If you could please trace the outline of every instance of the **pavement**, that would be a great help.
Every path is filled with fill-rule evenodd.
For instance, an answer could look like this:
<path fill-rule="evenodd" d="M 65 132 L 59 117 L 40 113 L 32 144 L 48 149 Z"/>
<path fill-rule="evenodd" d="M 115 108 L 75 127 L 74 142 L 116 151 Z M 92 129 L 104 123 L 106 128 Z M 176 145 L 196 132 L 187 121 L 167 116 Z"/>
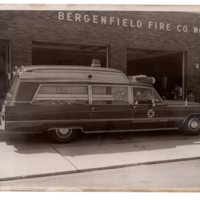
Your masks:
<path fill-rule="evenodd" d="M 78 136 L 73 143 L 63 144 L 56 144 L 49 142 L 44 135 L 11 135 L 3 133 L 0 133 L 0 181 L 14 180 L 19 179 L 72 173 L 76 173 L 94 170 L 109 169 L 121 167 L 159 163 L 180 161 L 181 160 L 196 159 L 200 158 L 200 136 L 185 136 L 176 132 L 151 132 L 147 133 L 127 133 L 84 135 Z"/>

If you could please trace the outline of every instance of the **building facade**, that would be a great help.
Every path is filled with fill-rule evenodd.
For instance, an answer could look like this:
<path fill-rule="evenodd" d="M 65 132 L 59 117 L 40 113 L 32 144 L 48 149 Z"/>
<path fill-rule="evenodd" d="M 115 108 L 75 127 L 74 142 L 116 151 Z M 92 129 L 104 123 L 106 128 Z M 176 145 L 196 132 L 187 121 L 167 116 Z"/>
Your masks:
<path fill-rule="evenodd" d="M 5 93 L 11 82 L 12 76 L 12 72 L 16 66 L 27 65 L 78 65 L 107 67 L 119 69 L 129 75 L 145 74 L 156 78 L 156 82 L 155 87 L 164 98 L 169 99 L 186 99 L 188 92 L 193 91 L 196 101 L 200 103 L 200 14 L 196 13 L 182 12 L 160 12 L 128 11 L 124 12 L 120 11 L 66 11 L 0 11 L 0 99 L 4 99 Z"/>

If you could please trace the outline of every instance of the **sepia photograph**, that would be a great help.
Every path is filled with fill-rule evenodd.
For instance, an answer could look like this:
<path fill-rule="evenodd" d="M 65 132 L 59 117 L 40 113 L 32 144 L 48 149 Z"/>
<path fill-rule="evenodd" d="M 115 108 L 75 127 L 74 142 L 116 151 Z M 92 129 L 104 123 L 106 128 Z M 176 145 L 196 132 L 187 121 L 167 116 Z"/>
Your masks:
<path fill-rule="evenodd" d="M 8 5 L 0 4 L 0 183 L 0 191 L 80 191 L 87 192 L 100 191 L 163 192 L 200 192 L 200 6 L 163 6 L 105 5 Z"/>

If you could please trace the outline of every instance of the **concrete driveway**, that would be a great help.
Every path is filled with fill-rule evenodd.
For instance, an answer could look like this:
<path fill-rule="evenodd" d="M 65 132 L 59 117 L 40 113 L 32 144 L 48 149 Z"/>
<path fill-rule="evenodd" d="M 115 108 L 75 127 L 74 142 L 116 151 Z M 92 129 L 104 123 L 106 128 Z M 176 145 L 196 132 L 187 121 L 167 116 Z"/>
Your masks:
<path fill-rule="evenodd" d="M 175 132 L 151 132 L 147 133 L 127 133 L 84 135 L 78 136 L 73 143 L 65 144 L 53 144 L 43 135 L 16 135 L 0 134 L 0 181 L 24 178 L 36 177 L 59 174 L 74 173 L 92 170 L 114 168 L 126 166 L 131 166 L 143 164 L 149 164 L 163 162 L 169 162 L 179 160 L 185 160 L 189 159 L 200 158 L 200 136 L 185 136 Z"/>

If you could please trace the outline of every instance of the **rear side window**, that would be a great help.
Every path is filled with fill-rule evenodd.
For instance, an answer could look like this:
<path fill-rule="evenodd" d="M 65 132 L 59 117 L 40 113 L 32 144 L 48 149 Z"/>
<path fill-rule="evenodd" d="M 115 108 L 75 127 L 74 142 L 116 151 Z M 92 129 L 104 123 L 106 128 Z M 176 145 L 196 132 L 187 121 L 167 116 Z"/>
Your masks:
<path fill-rule="evenodd" d="M 103 105 L 110 104 L 128 104 L 128 87 L 118 86 L 92 86 L 92 103 L 95 104 L 105 104 Z"/>
<path fill-rule="evenodd" d="M 47 85 L 41 85 L 39 88 L 34 100 L 34 103 L 45 104 L 88 104 L 88 87 L 86 86 L 69 85 L 53 84 L 49 84 Z"/>
<path fill-rule="evenodd" d="M 18 93 L 17 91 L 16 99 L 14 100 L 19 101 L 32 101 L 34 95 L 37 89 L 39 84 L 35 82 L 21 82 L 18 88 Z"/>

